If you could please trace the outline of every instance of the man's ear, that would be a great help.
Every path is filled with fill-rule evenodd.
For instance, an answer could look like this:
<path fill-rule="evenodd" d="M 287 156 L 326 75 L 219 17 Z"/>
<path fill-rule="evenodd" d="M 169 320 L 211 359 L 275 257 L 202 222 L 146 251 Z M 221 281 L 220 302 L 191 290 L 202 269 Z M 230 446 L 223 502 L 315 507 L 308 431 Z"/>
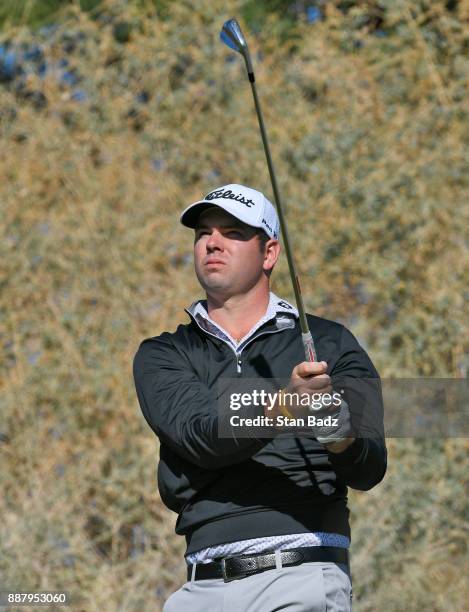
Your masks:
<path fill-rule="evenodd" d="M 269 239 L 266 243 L 265 247 L 263 268 L 266 271 L 272 270 L 276 263 L 278 259 L 281 249 L 279 241 L 275 239 Z"/>

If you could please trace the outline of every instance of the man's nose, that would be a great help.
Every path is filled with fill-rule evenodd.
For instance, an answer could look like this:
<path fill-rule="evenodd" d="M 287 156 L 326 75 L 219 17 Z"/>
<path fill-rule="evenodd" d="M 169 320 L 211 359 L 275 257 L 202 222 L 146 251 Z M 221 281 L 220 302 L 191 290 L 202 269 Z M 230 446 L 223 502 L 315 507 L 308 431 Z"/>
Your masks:
<path fill-rule="evenodd" d="M 206 246 L 207 250 L 213 250 L 218 248 L 218 249 L 222 250 L 223 248 L 223 237 L 220 232 L 214 229 L 209 236 L 208 241 L 207 239 Z"/>

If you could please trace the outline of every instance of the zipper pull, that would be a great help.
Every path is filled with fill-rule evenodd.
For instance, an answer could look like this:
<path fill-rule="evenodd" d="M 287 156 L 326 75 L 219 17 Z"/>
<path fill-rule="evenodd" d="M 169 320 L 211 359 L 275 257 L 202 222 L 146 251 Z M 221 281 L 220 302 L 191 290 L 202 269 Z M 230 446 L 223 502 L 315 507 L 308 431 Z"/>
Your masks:
<path fill-rule="evenodd" d="M 240 374 L 241 372 L 241 358 L 237 356 L 237 373 Z"/>

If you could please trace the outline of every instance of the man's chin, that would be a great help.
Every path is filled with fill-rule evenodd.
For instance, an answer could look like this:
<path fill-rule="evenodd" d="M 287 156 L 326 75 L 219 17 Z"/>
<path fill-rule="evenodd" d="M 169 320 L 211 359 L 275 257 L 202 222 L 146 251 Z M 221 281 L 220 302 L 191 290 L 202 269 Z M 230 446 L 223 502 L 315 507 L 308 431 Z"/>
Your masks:
<path fill-rule="evenodd" d="M 229 297 L 229 295 L 233 293 L 233 285 L 225 278 L 219 278 L 221 277 L 212 273 L 209 277 L 199 278 L 200 284 L 207 294 L 219 297 Z"/>
<path fill-rule="evenodd" d="M 223 282 L 218 282 L 214 279 L 209 279 L 211 280 L 200 283 L 207 293 L 225 293 L 229 291 L 230 287 L 229 283 Z"/>

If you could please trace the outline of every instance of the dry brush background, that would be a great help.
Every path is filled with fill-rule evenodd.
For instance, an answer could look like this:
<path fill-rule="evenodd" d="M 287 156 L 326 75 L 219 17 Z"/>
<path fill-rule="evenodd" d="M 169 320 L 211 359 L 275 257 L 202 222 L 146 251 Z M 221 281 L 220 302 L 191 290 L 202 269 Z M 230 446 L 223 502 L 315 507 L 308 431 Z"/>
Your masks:
<path fill-rule="evenodd" d="M 68 591 L 77 598 L 71 610 L 156 610 L 184 580 L 183 541 L 174 535 L 175 516 L 163 507 L 156 488 L 157 441 L 139 411 L 130 366 L 140 341 L 187 320 L 183 308 L 202 295 L 192 269 L 192 233 L 178 223 L 178 211 L 217 185 L 238 181 L 271 192 L 250 92 L 241 63 L 217 39 L 222 22 L 242 10 L 241 0 L 192 2 L 164 3 L 164 11 L 155 11 L 152 3 L 104 2 L 100 11 L 85 13 L 75 1 L 56 27 L 37 29 L 15 22 L 2 30 L 4 73 L 0 89 L 0 283 L 0 464 L 0 587 Z M 312 23 L 300 18 L 285 35 L 281 15 L 266 11 L 261 29 L 246 25 L 274 158 L 295 245 L 307 311 L 346 323 L 368 350 L 382 377 L 465 377 L 467 369 L 468 82 L 469 2 L 383 2 L 320 3 L 323 18 Z M 355 610 L 462 611 L 467 597 L 467 439 L 390 439 L 388 474 L 370 493 L 350 492 Z M 273 274 L 273 291 L 293 300 L 285 260 Z M 24 72 L 14 65 L 11 52 L 24 56 Z M 377 6 L 386 17 L 377 29 Z"/>

